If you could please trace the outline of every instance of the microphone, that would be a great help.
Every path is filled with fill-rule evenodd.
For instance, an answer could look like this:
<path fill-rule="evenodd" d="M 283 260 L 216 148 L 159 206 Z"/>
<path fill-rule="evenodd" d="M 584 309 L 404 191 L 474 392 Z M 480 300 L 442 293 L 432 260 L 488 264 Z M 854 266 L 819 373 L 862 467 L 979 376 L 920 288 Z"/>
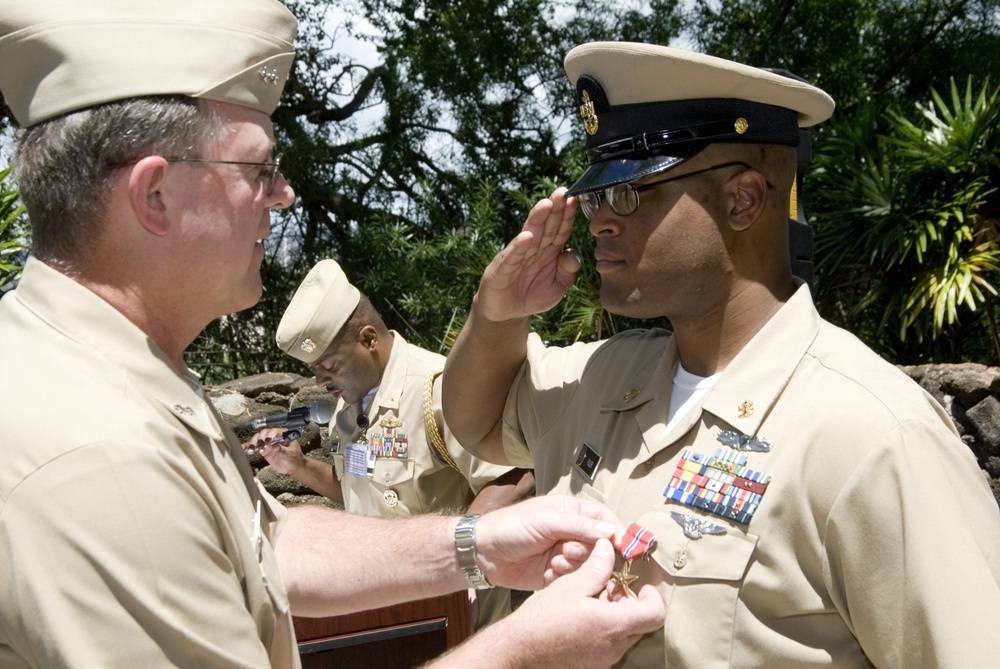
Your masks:
<path fill-rule="evenodd" d="M 265 427 L 282 426 L 290 428 L 302 428 L 308 423 L 314 423 L 320 425 L 327 425 L 333 417 L 334 409 L 332 402 L 321 401 L 307 407 L 301 407 L 285 413 L 281 413 L 255 419 L 243 427 L 257 431 Z"/>

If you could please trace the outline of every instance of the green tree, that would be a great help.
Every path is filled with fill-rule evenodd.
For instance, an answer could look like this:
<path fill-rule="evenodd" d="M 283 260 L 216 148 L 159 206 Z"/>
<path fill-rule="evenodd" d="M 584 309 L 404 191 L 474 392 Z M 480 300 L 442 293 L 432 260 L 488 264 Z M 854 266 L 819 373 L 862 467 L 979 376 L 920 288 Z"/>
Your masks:
<path fill-rule="evenodd" d="M 721 3 L 711 0 L 453 0 L 284 0 L 300 20 L 296 62 L 274 124 L 286 154 L 285 173 L 299 194 L 295 207 L 275 218 L 264 267 L 267 291 L 260 305 L 212 324 L 189 359 L 208 378 L 286 368 L 292 362 L 273 345 L 273 328 L 301 277 L 318 258 L 336 257 L 397 329 L 410 339 L 440 349 L 464 316 L 488 253 L 515 235 L 534 199 L 555 184 L 571 182 L 582 171 L 582 135 L 562 62 L 568 48 L 590 40 L 625 40 L 683 44 L 708 53 L 790 70 L 823 86 L 838 100 L 838 118 L 848 119 L 870 99 L 904 104 L 925 96 L 931 85 L 946 91 L 948 76 L 999 79 L 998 44 L 1000 0 L 737 0 Z M 552 341 L 594 338 L 631 325 L 602 311 L 597 297 L 598 279 L 587 265 L 565 303 L 535 324 Z M 572 241 L 590 259 L 591 240 L 582 222 Z M 808 178 L 802 198 L 808 214 L 817 213 Z M 351 55 L 358 39 L 374 53 L 370 61 Z M 822 154 L 825 131 L 815 137 L 814 154 Z"/>
<path fill-rule="evenodd" d="M 1000 53 L 1000 4 L 995 0 L 735 0 L 719 3 L 708 0 L 695 0 L 690 25 L 695 44 L 704 52 L 760 66 L 783 68 L 802 76 L 830 93 L 837 102 L 839 115 L 851 114 L 860 103 L 876 99 L 884 104 L 895 101 L 912 103 L 925 98 L 930 87 L 947 90 L 950 76 L 962 80 L 971 75 L 981 81 L 997 73 L 997 59 L 984 55 Z"/>
<path fill-rule="evenodd" d="M 1000 90 L 986 83 L 976 91 L 970 78 L 962 91 L 952 80 L 947 99 L 932 89 L 929 102 L 904 109 L 866 105 L 852 118 L 832 125 L 813 174 L 817 205 L 815 212 L 818 301 L 826 313 L 860 335 L 888 357 L 906 362 L 972 360 L 1000 363 L 1000 353 L 994 309 L 1000 277 L 1000 248 L 998 234 L 1000 155 L 996 127 L 1000 117 Z"/>

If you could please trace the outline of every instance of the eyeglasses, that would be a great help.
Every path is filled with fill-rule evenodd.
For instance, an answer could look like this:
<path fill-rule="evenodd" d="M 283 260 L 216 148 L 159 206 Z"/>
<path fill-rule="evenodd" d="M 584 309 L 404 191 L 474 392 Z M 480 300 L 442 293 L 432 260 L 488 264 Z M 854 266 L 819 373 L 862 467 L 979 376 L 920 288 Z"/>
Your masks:
<path fill-rule="evenodd" d="M 216 160 L 193 158 L 184 158 L 171 160 L 170 162 L 205 163 L 226 164 L 252 166 L 257 166 L 261 168 L 261 172 L 259 177 L 264 186 L 265 195 L 270 196 L 274 193 L 274 187 L 280 173 L 280 166 L 282 158 L 282 153 L 275 153 L 271 162 L 260 162 Z"/>
<path fill-rule="evenodd" d="M 168 159 L 168 162 L 177 163 L 226 164 L 249 166 L 256 166 L 261 168 L 259 178 L 264 187 L 265 196 L 271 197 L 274 193 L 274 188 L 280 174 L 280 166 L 282 159 L 282 153 L 274 153 L 271 162 L 234 161 L 228 160 L 216 160 L 196 158 L 180 158 Z M 135 160 L 124 163 L 107 166 L 107 169 L 112 170 L 135 164 L 139 160 Z"/>
<path fill-rule="evenodd" d="M 576 195 L 582 211 L 587 220 L 591 219 L 601 205 L 602 200 L 606 198 L 613 212 L 620 216 L 627 216 L 635 212 L 639 205 L 639 192 L 673 181 L 732 166 L 741 166 L 746 169 L 751 169 L 750 165 L 740 161 L 734 161 L 716 165 L 680 175 L 638 185 L 630 183 L 619 184 L 602 190 L 583 193 Z M 769 189 L 773 188 L 773 184 L 766 182 Z"/>

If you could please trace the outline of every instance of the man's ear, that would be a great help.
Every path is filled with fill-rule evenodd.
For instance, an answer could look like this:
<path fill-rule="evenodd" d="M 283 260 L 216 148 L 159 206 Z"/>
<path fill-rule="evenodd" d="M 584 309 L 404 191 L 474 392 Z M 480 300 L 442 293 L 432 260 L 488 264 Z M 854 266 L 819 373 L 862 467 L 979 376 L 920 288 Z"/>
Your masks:
<path fill-rule="evenodd" d="M 729 213 L 730 226 L 733 230 L 740 231 L 746 230 L 760 217 L 764 210 L 768 189 L 767 182 L 763 175 L 755 170 L 748 169 L 734 176 L 728 184 L 731 201 L 731 205 Z"/>
<path fill-rule="evenodd" d="M 136 218 L 141 226 L 156 236 L 164 236 L 169 232 L 170 226 L 162 193 L 162 187 L 170 166 L 169 162 L 161 156 L 149 156 L 137 162 L 131 169 L 128 181 L 128 192 L 129 200 Z"/>
<path fill-rule="evenodd" d="M 359 330 L 359 340 L 366 349 L 373 350 L 377 349 L 379 340 L 377 330 L 371 325 L 367 325 Z"/>

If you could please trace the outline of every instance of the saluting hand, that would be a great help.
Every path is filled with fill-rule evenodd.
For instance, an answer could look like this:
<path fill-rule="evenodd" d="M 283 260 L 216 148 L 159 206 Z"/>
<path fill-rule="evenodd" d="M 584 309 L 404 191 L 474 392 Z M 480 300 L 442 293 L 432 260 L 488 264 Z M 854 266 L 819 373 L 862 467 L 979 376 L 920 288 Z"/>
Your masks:
<path fill-rule="evenodd" d="M 566 196 L 566 189 L 561 187 L 555 190 L 550 197 L 539 201 L 530 211 L 522 231 L 496 256 L 484 272 L 475 300 L 476 309 L 484 317 L 493 321 L 501 321 L 528 316 L 546 311 L 556 305 L 572 284 L 582 262 L 579 253 L 565 247 L 571 233 L 576 210 L 576 198 Z"/>

